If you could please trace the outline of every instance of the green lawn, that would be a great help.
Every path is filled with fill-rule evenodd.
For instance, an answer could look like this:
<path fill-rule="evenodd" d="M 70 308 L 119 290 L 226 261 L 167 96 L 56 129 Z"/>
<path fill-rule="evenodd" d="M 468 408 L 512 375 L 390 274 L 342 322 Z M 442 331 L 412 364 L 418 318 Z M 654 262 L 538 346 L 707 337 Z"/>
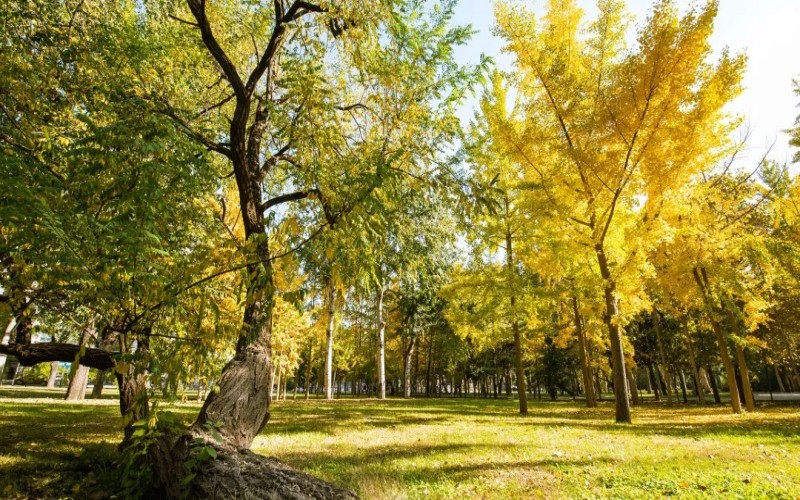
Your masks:
<path fill-rule="evenodd" d="M 800 498 L 800 405 L 762 405 L 756 414 L 732 416 L 725 407 L 670 406 L 651 404 L 636 409 L 634 426 L 612 425 L 613 408 L 607 403 L 591 411 L 571 402 L 533 403 L 529 417 L 516 416 L 514 402 L 503 400 L 416 400 L 408 401 L 341 400 L 332 403 L 291 401 L 274 404 L 272 421 L 255 443 L 255 451 L 276 457 L 296 467 L 357 491 L 363 498 L 506 498 L 565 497 L 611 498 L 696 497 Z M 25 399 L 17 396 L 37 396 L 37 391 L 18 393 L 4 388 L 0 393 L 0 497 L 82 497 L 113 490 L 113 456 L 120 435 L 118 411 L 112 399 L 89 404 L 70 404 L 44 399 Z M 171 407 L 188 421 L 198 409 L 196 403 Z"/>

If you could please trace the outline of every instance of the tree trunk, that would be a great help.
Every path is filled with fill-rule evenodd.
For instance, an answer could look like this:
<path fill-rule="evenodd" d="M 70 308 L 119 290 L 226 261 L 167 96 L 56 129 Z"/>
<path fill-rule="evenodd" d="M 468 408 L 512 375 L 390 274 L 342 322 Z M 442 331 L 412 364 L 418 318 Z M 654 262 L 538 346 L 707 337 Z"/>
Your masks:
<path fill-rule="evenodd" d="M 107 370 L 98 370 L 95 379 L 93 389 L 91 395 L 92 399 L 101 399 L 107 373 Z"/>
<path fill-rule="evenodd" d="M 653 389 L 654 399 L 658 403 L 661 399 L 660 395 L 659 382 L 656 377 L 652 362 L 647 365 L 648 367 L 648 371 L 649 379 Z"/>
<path fill-rule="evenodd" d="M 574 322 L 577 336 L 579 350 L 579 358 L 584 389 L 587 407 L 592 408 L 597 406 L 591 375 L 591 367 L 588 358 L 586 344 L 585 332 L 583 326 L 583 319 L 580 313 L 577 296 L 573 295 L 572 301 L 573 305 Z"/>
<path fill-rule="evenodd" d="M 663 382 L 663 388 L 666 394 L 667 400 L 670 404 L 673 400 L 673 396 L 671 379 L 671 375 L 664 349 L 662 339 L 661 314 L 656 310 L 654 310 L 654 327 L 659 354 L 660 373 L 663 374 L 661 378 Z"/>
<path fill-rule="evenodd" d="M 631 366 L 627 366 L 626 370 L 631 400 L 633 405 L 639 405 L 639 401 L 638 386 L 633 370 Z"/>
<path fill-rule="evenodd" d="M 382 282 L 380 286 L 378 305 L 378 346 L 379 350 L 378 357 L 378 399 L 386 399 L 386 385 L 385 362 L 385 329 L 386 323 L 383 316 L 384 296 L 385 290 Z"/>
<path fill-rule="evenodd" d="M 786 392 L 786 389 L 781 376 L 779 369 L 777 365 L 773 365 L 773 367 L 775 375 L 780 392 Z"/>
<path fill-rule="evenodd" d="M 328 302 L 328 323 L 326 331 L 326 336 L 327 342 L 326 347 L 325 380 L 325 400 L 333 400 L 333 378 L 332 380 L 333 360 L 334 332 L 335 324 L 335 290 L 333 278 L 329 278 L 327 304 Z"/>
<path fill-rule="evenodd" d="M 721 403 L 721 398 L 717 382 L 717 377 L 710 366 L 706 369 L 709 375 L 709 379 L 714 399 L 717 404 Z"/>
<path fill-rule="evenodd" d="M 688 331 L 685 331 L 685 335 L 689 356 L 689 360 L 692 371 L 692 375 L 695 382 L 695 387 L 698 397 L 699 404 L 705 404 L 705 391 L 701 379 L 700 372 L 697 366 L 695 353 L 693 343 Z"/>
<path fill-rule="evenodd" d="M 55 385 L 59 370 L 60 363 L 57 361 L 52 361 L 50 368 L 50 372 L 47 383 L 47 388 L 55 388 Z"/>
<path fill-rule="evenodd" d="M 612 356 L 612 375 L 614 383 L 615 405 L 615 419 L 617 423 L 631 423 L 631 417 L 630 404 L 628 398 L 628 392 L 622 336 L 618 306 L 618 300 L 616 296 L 616 283 L 612 277 L 606 256 L 602 245 L 598 244 L 595 248 L 597 259 L 604 282 L 604 293 L 606 309 L 604 321 L 608 329 Z"/>
<path fill-rule="evenodd" d="M 94 319 L 92 319 L 82 332 L 79 345 L 81 350 L 75 357 L 71 365 L 69 382 L 65 399 L 69 401 L 83 400 L 88 383 L 89 371 L 89 367 L 80 364 L 82 353 L 91 336 L 93 336 L 95 331 Z"/>
<path fill-rule="evenodd" d="M 755 410 L 754 398 L 752 388 L 749 377 L 749 371 L 746 360 L 744 350 L 740 344 L 736 342 L 736 347 L 737 357 L 744 395 L 746 410 L 750 412 L 756 411 Z"/>
<path fill-rule="evenodd" d="M 686 382 L 685 377 L 685 376 L 682 369 L 679 369 L 678 372 L 679 378 L 681 383 L 681 387 L 683 400 L 684 403 L 688 403 Z"/>
<path fill-rule="evenodd" d="M 306 376 L 306 387 L 305 398 L 307 401 L 310 397 L 311 383 L 311 370 L 313 359 L 313 339 L 311 339 L 309 343 L 309 352 L 307 364 L 305 378 Z"/>
<path fill-rule="evenodd" d="M 9 344 L 11 337 L 17 322 L 16 317 L 12 316 L 6 328 L 3 336 L 1 342 L 0 340 L 0 345 L 5 346 Z M 0 382 L 3 376 L 7 359 L 7 354 L 0 354 Z"/>
<path fill-rule="evenodd" d="M 431 333 L 428 336 L 428 353 L 426 367 L 426 377 L 425 384 L 426 382 L 425 393 L 426 397 L 431 397 L 431 371 L 433 355 L 433 339 Z"/>
<path fill-rule="evenodd" d="M 730 358 L 724 333 L 720 324 L 715 316 L 713 311 L 717 309 L 713 304 L 707 277 L 704 269 L 693 268 L 693 274 L 696 282 L 702 293 L 707 307 L 710 309 L 709 316 L 716 339 L 722 362 L 725 371 L 730 393 L 732 410 L 736 414 L 741 413 L 741 404 L 733 364 Z"/>
<path fill-rule="evenodd" d="M 404 398 L 411 398 L 411 386 L 412 382 L 411 378 L 412 358 L 415 350 L 416 338 L 416 334 L 412 332 L 411 338 L 404 354 Z"/>
<path fill-rule="evenodd" d="M 524 358 L 522 350 L 521 330 L 517 314 L 516 295 L 514 292 L 513 281 L 516 274 L 512 236 L 509 217 L 510 217 L 510 210 L 508 197 L 506 193 L 505 200 L 506 224 L 506 261 L 507 271 L 512 282 L 512 292 L 510 298 L 510 307 L 512 316 L 512 331 L 514 340 L 515 362 L 516 375 L 518 382 L 519 413 L 527 416 L 528 410 L 527 392 L 524 365 Z"/>

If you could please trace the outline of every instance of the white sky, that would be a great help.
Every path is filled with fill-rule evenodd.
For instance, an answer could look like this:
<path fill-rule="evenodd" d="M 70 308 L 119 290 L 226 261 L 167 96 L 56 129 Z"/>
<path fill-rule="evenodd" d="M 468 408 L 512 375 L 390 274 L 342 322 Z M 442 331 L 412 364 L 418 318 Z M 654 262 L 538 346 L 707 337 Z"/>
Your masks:
<path fill-rule="evenodd" d="M 716 51 L 728 46 L 733 53 L 745 51 L 749 59 L 743 95 L 731 104 L 731 111 L 744 115 L 751 129 L 748 158 L 743 158 L 745 162 L 758 161 L 772 141 L 777 140 L 770 156 L 779 162 L 790 161 L 793 152 L 788 143 L 789 137 L 783 131 L 791 127 L 800 110 L 797 106 L 800 100 L 792 91 L 792 79 L 800 76 L 800 0 L 721 0 L 712 43 Z M 501 53 L 502 41 L 490 34 L 494 21 L 492 0 L 461 0 L 456 11 L 455 24 L 471 24 L 478 32 L 467 46 L 459 48 L 457 56 L 461 63 L 478 63 L 481 53 L 492 57 L 501 69 L 509 69 L 513 58 Z M 653 0 L 628 0 L 628 10 L 635 15 L 636 23 L 643 23 Z M 596 0 L 577 0 L 586 13 L 586 20 L 594 18 Z M 540 13 L 547 4 L 547 0 L 527 0 Z M 474 100 L 463 113 L 463 118 L 468 119 L 473 116 Z M 692 0 L 676 0 L 683 10 L 692 4 Z"/>

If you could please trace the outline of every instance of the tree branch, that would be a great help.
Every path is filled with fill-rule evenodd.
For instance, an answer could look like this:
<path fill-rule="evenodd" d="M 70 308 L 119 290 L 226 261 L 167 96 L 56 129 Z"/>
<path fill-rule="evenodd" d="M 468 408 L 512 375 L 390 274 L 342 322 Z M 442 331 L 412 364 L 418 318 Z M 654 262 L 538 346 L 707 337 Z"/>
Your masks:
<path fill-rule="evenodd" d="M 23 366 L 32 366 L 40 363 L 56 361 L 67 362 L 74 362 L 82 347 L 76 344 L 56 343 L 34 343 L 32 344 L 18 344 L 0 345 L 0 353 L 15 356 Z M 85 347 L 79 361 L 81 365 L 102 370 L 109 370 L 115 368 L 115 354 L 102 349 Z"/>

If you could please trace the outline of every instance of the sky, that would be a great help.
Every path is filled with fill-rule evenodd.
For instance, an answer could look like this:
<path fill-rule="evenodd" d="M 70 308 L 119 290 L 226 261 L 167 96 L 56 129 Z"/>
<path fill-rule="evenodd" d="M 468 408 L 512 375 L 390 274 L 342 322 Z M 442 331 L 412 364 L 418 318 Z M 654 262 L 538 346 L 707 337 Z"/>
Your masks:
<path fill-rule="evenodd" d="M 744 116 L 751 133 L 747 154 L 741 161 L 746 163 L 757 162 L 775 140 L 770 157 L 782 163 L 790 161 L 795 150 L 789 146 L 789 137 L 784 131 L 792 126 L 799 112 L 800 97 L 793 92 L 792 79 L 800 77 L 800 0 L 720 0 L 719 11 L 711 41 L 714 50 L 718 52 L 727 46 L 734 53 L 744 51 L 748 57 L 748 67 L 744 82 L 745 89 L 742 95 L 730 105 L 730 111 Z M 471 24 L 477 32 L 468 46 L 458 48 L 457 57 L 460 63 L 477 63 L 482 53 L 492 57 L 500 69 L 510 69 L 514 58 L 500 52 L 504 43 L 490 32 L 494 23 L 493 0 L 461 0 L 457 8 L 454 23 L 461 25 Z M 653 0 L 628 0 L 628 10 L 635 16 L 636 24 L 643 23 Z M 594 18 L 596 0 L 577 0 L 585 12 L 587 21 Z M 542 13 L 547 0 L 528 0 L 527 4 Z M 462 118 L 472 118 L 476 100 L 472 100 L 463 111 Z M 682 11 L 692 4 L 692 0 L 676 0 Z"/>

